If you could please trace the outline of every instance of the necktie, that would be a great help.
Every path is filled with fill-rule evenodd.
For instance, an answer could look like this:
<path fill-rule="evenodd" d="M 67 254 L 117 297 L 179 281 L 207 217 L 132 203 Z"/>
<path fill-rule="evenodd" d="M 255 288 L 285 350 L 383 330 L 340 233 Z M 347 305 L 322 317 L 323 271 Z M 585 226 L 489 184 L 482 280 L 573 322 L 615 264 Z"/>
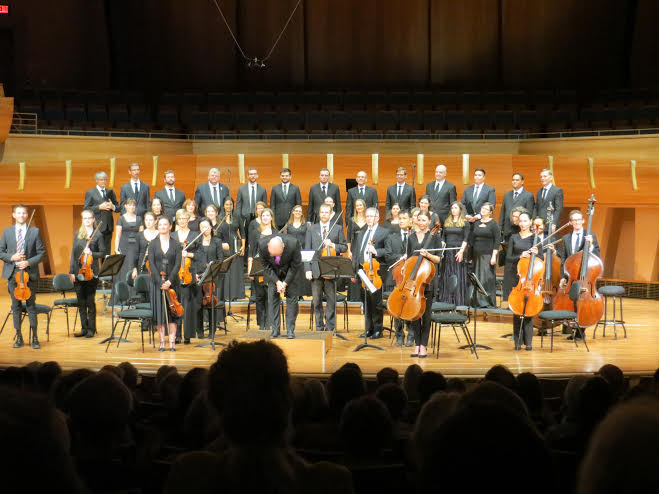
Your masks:
<path fill-rule="evenodd" d="M 363 254 L 371 236 L 372 232 L 373 231 L 369 228 L 367 231 L 362 244 L 361 249 L 361 257 L 362 261 L 364 259 L 364 255 Z"/>
<path fill-rule="evenodd" d="M 327 226 L 323 226 L 323 240 L 327 238 Z"/>
<path fill-rule="evenodd" d="M 106 197 L 105 189 L 101 189 L 101 194 L 103 199 L 104 199 L 105 201 Z"/>
<path fill-rule="evenodd" d="M 279 265 L 280 264 L 281 256 L 275 256 L 275 264 Z"/>
<path fill-rule="evenodd" d="M 542 200 L 544 201 L 546 199 L 547 193 L 547 188 L 543 188 Z"/>
<path fill-rule="evenodd" d="M 439 184 L 436 180 L 434 190 L 436 192 L 438 192 L 439 188 Z"/>
<path fill-rule="evenodd" d="M 474 190 L 474 195 L 473 197 L 474 203 L 478 198 L 480 190 L 480 186 L 477 185 Z"/>
<path fill-rule="evenodd" d="M 254 186 L 250 186 L 251 189 L 250 194 L 250 210 L 253 211 L 254 211 L 255 207 L 255 188 Z"/>
<path fill-rule="evenodd" d="M 400 199 L 400 198 L 402 194 L 402 186 L 400 185 L 398 185 L 397 198 L 399 201 Z"/>
<path fill-rule="evenodd" d="M 577 233 L 576 236 L 575 242 L 573 246 L 573 253 L 577 252 L 579 250 L 580 244 L 580 233 Z"/>
<path fill-rule="evenodd" d="M 513 201 L 517 200 L 517 196 L 519 195 L 519 192 L 515 191 L 515 193 L 513 195 Z"/>
<path fill-rule="evenodd" d="M 407 232 L 403 232 L 403 244 L 405 248 L 407 244 Z"/>
<path fill-rule="evenodd" d="M 134 185 L 134 194 L 136 198 L 137 196 L 139 191 L 138 188 L 138 184 L 136 183 L 132 184 Z"/>
<path fill-rule="evenodd" d="M 219 206 L 219 203 L 217 193 L 217 188 L 215 185 L 212 189 L 213 200 L 214 204 Z"/>
<path fill-rule="evenodd" d="M 364 195 L 364 188 L 362 187 L 360 187 L 359 191 L 361 196 L 363 197 Z"/>
<path fill-rule="evenodd" d="M 16 253 L 23 253 L 24 251 L 24 240 L 22 227 L 17 230 L 17 242 Z"/>
<path fill-rule="evenodd" d="M 283 193 L 285 199 L 287 196 L 287 192 L 288 184 L 284 184 L 283 187 Z"/>
<path fill-rule="evenodd" d="M 174 194 L 172 189 L 168 189 L 170 199 L 173 204 L 174 201 Z"/>
<path fill-rule="evenodd" d="M 326 185 L 324 185 L 320 188 L 322 188 L 322 192 L 325 197 L 327 195 L 326 186 Z"/>

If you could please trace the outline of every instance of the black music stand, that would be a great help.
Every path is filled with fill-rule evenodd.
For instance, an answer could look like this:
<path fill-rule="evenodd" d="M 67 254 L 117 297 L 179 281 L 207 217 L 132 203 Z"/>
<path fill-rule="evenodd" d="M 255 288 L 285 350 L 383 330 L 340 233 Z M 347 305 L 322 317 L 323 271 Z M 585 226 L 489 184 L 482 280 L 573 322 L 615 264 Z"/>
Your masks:
<path fill-rule="evenodd" d="M 224 276 L 229 269 L 234 256 L 232 256 L 221 262 L 217 261 L 211 261 L 197 283 L 200 287 L 205 283 L 213 282 L 219 276 L 221 276 L 220 281 L 223 281 Z M 211 312 L 209 321 L 210 327 L 210 341 L 197 344 L 196 347 L 203 347 L 210 346 L 213 351 L 215 351 L 215 329 L 216 325 L 215 323 L 216 305 L 214 302 L 211 307 Z M 219 283 L 216 283 L 216 298 L 217 298 Z M 223 343 L 216 343 L 220 345 L 227 346 Z M 225 329 L 226 327 L 226 319 L 225 321 Z M 202 318 L 202 325 L 203 323 L 203 316 Z"/>
<path fill-rule="evenodd" d="M 111 298 L 115 295 L 114 288 L 114 278 L 120 271 L 123 265 L 126 256 L 123 254 L 116 254 L 112 255 L 106 255 L 99 270 L 97 277 L 110 276 L 111 278 Z M 118 341 L 126 343 L 130 343 L 128 340 L 117 337 L 111 336 L 99 342 L 99 344 L 104 344 L 113 341 Z M 114 332 L 114 304 L 111 308 L 111 323 Z"/>
<path fill-rule="evenodd" d="M 336 282 L 340 279 L 351 278 L 355 278 L 355 273 L 352 267 L 352 262 L 349 258 L 341 256 L 320 256 L 318 251 L 314 256 L 316 258 L 321 277 L 334 279 L 336 288 Z M 345 341 L 349 340 L 346 337 L 338 333 L 336 329 L 337 325 L 335 320 L 335 326 L 333 330 L 332 335 Z"/>
<path fill-rule="evenodd" d="M 474 329 L 472 345 L 464 345 L 459 347 L 460 349 L 471 348 L 478 348 L 490 350 L 493 349 L 489 346 L 478 344 L 476 343 L 477 333 L 477 307 L 478 309 L 477 293 L 478 293 L 487 298 L 489 295 L 474 273 L 470 272 L 468 274 L 472 287 L 472 291 L 470 303 L 470 309 L 474 308 Z"/>
<path fill-rule="evenodd" d="M 362 268 L 356 273 L 357 277 L 363 281 L 364 301 L 364 343 L 358 345 L 353 351 L 356 352 L 361 350 L 365 348 L 371 348 L 379 350 L 384 350 L 383 348 L 372 344 L 368 343 L 368 338 L 366 326 L 366 318 L 368 317 L 367 306 L 367 289 L 373 293 L 377 291 L 370 281 L 367 277 Z M 370 285 L 369 289 L 367 287 Z"/>

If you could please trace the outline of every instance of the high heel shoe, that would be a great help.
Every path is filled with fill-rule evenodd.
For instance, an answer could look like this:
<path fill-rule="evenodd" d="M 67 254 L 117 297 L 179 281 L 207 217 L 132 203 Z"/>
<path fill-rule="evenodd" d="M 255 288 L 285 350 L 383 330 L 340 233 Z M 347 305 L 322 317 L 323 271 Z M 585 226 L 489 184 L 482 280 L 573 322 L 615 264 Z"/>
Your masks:
<path fill-rule="evenodd" d="M 414 352 L 415 353 L 410 354 L 410 357 L 414 358 L 419 357 L 419 353 L 420 347 L 418 346 L 416 346 Z"/>
<path fill-rule="evenodd" d="M 170 349 L 169 347 L 170 352 L 172 352 L 176 351 L 176 342 L 175 338 L 171 338 L 170 336 Z"/>

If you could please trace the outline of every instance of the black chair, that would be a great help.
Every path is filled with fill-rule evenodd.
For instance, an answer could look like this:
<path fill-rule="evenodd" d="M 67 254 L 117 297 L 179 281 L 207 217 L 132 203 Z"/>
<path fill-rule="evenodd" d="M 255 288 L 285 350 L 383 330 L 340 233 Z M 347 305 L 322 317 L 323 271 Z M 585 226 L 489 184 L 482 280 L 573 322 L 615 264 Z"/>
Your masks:
<path fill-rule="evenodd" d="M 134 308 L 139 309 L 151 310 L 151 304 L 149 300 L 150 296 L 150 286 L 151 276 L 148 274 L 141 274 L 136 277 L 134 281 L 134 287 L 137 294 L 139 298 L 135 299 Z"/>
<path fill-rule="evenodd" d="M 71 298 L 66 298 L 66 292 L 74 291 L 74 285 L 70 278 L 69 274 L 60 273 L 54 276 L 52 282 L 54 290 L 61 293 L 62 298 L 54 300 L 51 310 L 64 310 L 66 316 L 67 336 L 70 336 L 69 323 L 69 308 L 75 308 L 73 332 L 75 332 L 77 320 L 79 316 L 79 305 L 77 297 Z"/>
<path fill-rule="evenodd" d="M 477 354 L 475 344 L 472 338 L 468 327 L 469 317 L 463 314 L 456 312 L 438 312 L 431 315 L 431 348 L 434 348 L 436 358 L 439 358 L 439 353 L 441 333 L 442 326 L 451 326 L 456 334 L 457 338 L 456 326 L 461 328 L 467 342 L 467 346 L 474 355 L 479 358 Z"/>
<path fill-rule="evenodd" d="M 560 310 L 553 310 L 549 311 L 544 311 L 539 313 L 538 316 L 541 320 L 549 322 L 550 331 L 550 352 L 553 352 L 554 326 L 558 324 L 562 324 L 568 326 L 572 331 L 572 337 L 576 347 L 577 345 L 578 347 L 576 334 L 579 333 L 588 352 L 589 350 L 585 338 L 585 330 L 577 324 L 576 320 L 577 316 L 576 312 Z M 543 345 L 544 332 L 541 332 L 541 348 Z"/>
<path fill-rule="evenodd" d="M 124 310 L 123 307 L 127 307 L 130 299 L 129 286 L 125 281 L 120 281 L 115 284 L 115 305 L 117 304 L 122 308 L 116 315 L 115 322 L 113 326 L 111 336 L 108 340 L 105 352 L 108 348 L 114 337 L 117 325 L 121 322 L 123 322 L 121 333 L 117 343 L 117 348 L 126 332 L 126 340 L 132 323 L 139 323 L 141 328 L 144 322 L 148 323 L 150 328 L 151 333 L 153 329 L 153 314 L 151 309 L 141 309 L 129 308 Z M 143 331 L 141 331 L 142 351 L 144 354 L 144 342 Z"/>
<path fill-rule="evenodd" d="M 593 339 L 595 339 L 598 326 L 602 325 L 602 337 L 605 337 L 606 326 L 613 326 L 614 334 L 614 339 L 617 339 L 617 325 L 621 325 L 624 331 L 624 337 L 627 337 L 623 316 L 622 296 L 626 293 L 624 287 L 616 285 L 609 285 L 598 288 L 598 292 L 604 297 L 604 318 L 597 323 L 593 331 Z M 608 319 L 608 299 L 612 297 L 613 313 L 613 319 Z M 617 319 L 616 310 L 616 298 L 619 302 L 620 319 Z"/>
<path fill-rule="evenodd" d="M 49 341 L 49 324 L 50 326 L 52 308 L 50 306 L 42 304 L 35 304 L 35 307 L 37 315 L 44 314 L 47 316 L 47 330 L 46 328 L 47 341 Z M 27 314 L 27 307 L 25 302 L 22 302 L 21 307 L 21 326 L 23 321 Z M 0 335 L 1 335 L 7 322 L 9 318 L 14 312 L 10 309 L 6 317 L 0 330 Z M 32 332 L 30 327 L 29 336 L 29 342 L 32 337 Z"/>
<path fill-rule="evenodd" d="M 456 308 L 456 304 L 445 302 L 437 301 L 433 301 L 431 308 L 433 314 L 443 312 L 450 312 L 455 313 Z M 449 294 L 453 295 L 457 289 L 458 281 L 456 275 L 450 275 L 447 285 L 447 289 Z M 454 326 L 453 329 L 458 343 L 460 342 L 458 334 Z M 430 346 L 434 346 L 434 341 L 432 341 Z M 435 331 L 431 331 L 434 338 Z"/>

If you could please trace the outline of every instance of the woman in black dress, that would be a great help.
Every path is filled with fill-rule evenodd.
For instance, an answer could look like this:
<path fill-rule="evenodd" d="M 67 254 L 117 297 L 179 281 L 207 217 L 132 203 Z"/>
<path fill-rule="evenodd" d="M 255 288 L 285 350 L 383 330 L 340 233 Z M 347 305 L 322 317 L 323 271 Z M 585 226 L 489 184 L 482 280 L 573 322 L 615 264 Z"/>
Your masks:
<path fill-rule="evenodd" d="M 81 325 L 81 332 L 73 335 L 77 337 L 93 337 L 96 332 L 96 305 L 95 298 L 98 280 L 97 276 L 99 267 L 98 260 L 104 257 L 105 249 L 103 245 L 103 235 L 97 232 L 92 239 L 88 248 L 87 243 L 96 226 L 94 214 L 92 210 L 83 210 L 82 215 L 82 225 L 74 235 L 70 261 L 70 268 L 69 272 L 71 280 L 74 284 L 77 299 Z M 92 271 L 94 276 L 89 280 L 80 279 L 78 275 L 81 267 L 81 258 L 85 253 L 92 258 Z"/>
<path fill-rule="evenodd" d="M 506 269 L 514 270 L 515 276 L 512 286 L 516 286 L 519 280 L 517 273 L 518 262 L 522 258 L 530 257 L 531 253 L 538 255 L 542 255 L 538 248 L 533 246 L 534 235 L 531 231 L 531 218 L 529 212 L 522 212 L 519 217 L 519 222 L 520 232 L 512 235 L 509 240 L 506 258 Z M 523 340 L 526 350 L 532 350 L 533 327 L 533 317 L 525 317 L 522 324 L 522 318 L 514 314 L 513 319 L 514 342 L 515 350 L 521 350 L 521 341 Z M 520 336 L 520 330 L 524 333 Z"/>
<path fill-rule="evenodd" d="M 399 221 L 398 216 L 400 212 L 400 205 L 397 203 L 393 203 L 390 211 L 387 218 L 381 225 L 389 230 L 393 233 L 400 233 Z"/>
<path fill-rule="evenodd" d="M 190 216 L 188 223 L 188 227 L 191 231 L 195 232 L 199 232 L 199 228 L 198 224 L 200 219 L 197 215 L 197 206 L 196 202 L 192 199 L 188 199 L 184 201 L 182 208 L 188 212 Z"/>
<path fill-rule="evenodd" d="M 426 250 L 440 248 L 441 243 L 439 235 L 435 234 L 429 240 L 424 249 L 422 249 L 426 236 L 431 234 L 429 228 L 431 219 L 429 213 L 425 211 L 420 211 L 417 218 L 418 230 L 408 236 L 408 242 L 407 251 L 409 257 L 420 255 L 436 265 L 440 263 L 440 257 Z M 409 330 L 414 333 L 415 349 L 410 357 L 426 358 L 432 311 L 432 295 L 433 293 L 432 284 L 427 284 L 424 295 L 426 299 L 426 309 L 421 318 L 409 323 Z M 421 249 L 418 254 L 413 251 Z"/>
<path fill-rule="evenodd" d="M 431 200 L 429 195 L 422 195 L 419 200 L 419 206 L 420 210 L 424 211 L 430 215 L 431 227 L 433 227 L 439 222 L 439 218 L 436 213 L 431 211 Z"/>
<path fill-rule="evenodd" d="M 458 200 L 450 205 L 450 213 L 444 223 L 444 228 L 442 232 L 442 246 L 449 248 L 460 247 L 458 251 L 445 251 L 440 267 L 438 289 L 438 301 L 452 303 L 459 306 L 466 305 L 467 289 L 469 285 L 467 263 L 464 258 L 464 253 L 467 248 L 470 228 L 469 222 L 465 218 L 466 211 L 464 207 Z M 451 294 L 448 289 L 449 279 L 454 274 L 457 278 L 457 289 Z"/>
<path fill-rule="evenodd" d="M 238 257 L 233 259 L 228 273 L 224 279 L 224 299 L 230 301 L 245 298 L 244 268 L 244 264 L 241 257 L 245 254 L 245 233 L 240 218 L 233 213 L 234 209 L 234 203 L 232 198 L 228 197 L 223 201 L 223 210 L 221 218 L 221 224 L 216 233 L 220 238 L 225 258 L 238 252 Z"/>
<path fill-rule="evenodd" d="M 261 215 L 265 208 L 267 208 L 267 204 L 261 201 L 258 201 L 255 206 L 255 217 L 251 220 L 247 226 L 246 252 L 249 254 L 250 250 L 250 246 L 253 238 L 259 238 L 259 229 L 261 222 Z"/>
<path fill-rule="evenodd" d="M 190 260 L 189 270 L 191 275 L 191 281 L 187 284 L 179 275 L 179 283 L 178 298 L 184 308 L 184 314 L 182 320 L 178 320 L 176 342 L 180 344 L 181 338 L 181 322 L 183 325 L 183 333 L 186 344 L 189 344 L 191 336 L 195 334 L 199 327 L 198 312 L 199 314 L 200 287 L 195 283 L 194 272 L 194 262 L 199 244 L 199 238 L 193 242 L 198 233 L 192 231 L 188 226 L 190 215 L 185 209 L 180 209 L 175 213 L 176 223 L 176 230 L 171 237 L 178 241 L 182 250 L 181 254 L 182 262 L 186 258 Z"/>
<path fill-rule="evenodd" d="M 366 206 L 365 201 L 361 199 L 357 199 L 354 203 L 354 213 L 352 218 L 348 219 L 347 230 L 347 241 L 348 255 L 352 260 L 352 252 L 351 247 L 357 240 L 361 232 L 367 229 L 366 218 Z M 348 286 L 348 301 L 361 301 L 363 297 L 363 294 L 360 282 L 354 283 L 349 281 Z"/>
<path fill-rule="evenodd" d="M 144 229 L 142 223 L 142 217 L 136 216 L 135 212 L 136 208 L 136 201 L 131 198 L 126 200 L 125 205 L 125 213 L 119 216 L 116 223 L 114 245 L 116 253 L 126 255 L 125 259 L 117 278 L 122 281 L 130 282 L 132 271 L 135 265 L 139 250 L 138 241 L 138 233 Z"/>
<path fill-rule="evenodd" d="M 151 272 L 150 298 L 154 321 L 160 337 L 159 351 L 165 351 L 165 326 L 167 325 L 169 339 L 170 351 L 176 351 L 175 342 L 178 318 L 172 315 L 167 306 L 167 302 L 163 300 L 164 296 L 164 290 L 172 289 L 176 290 L 179 286 L 178 272 L 181 261 L 181 246 L 171 235 L 171 223 L 167 217 L 161 216 L 157 223 L 158 236 L 150 244 L 148 250 L 148 256 Z"/>
<path fill-rule="evenodd" d="M 479 308 L 496 307 L 496 277 L 495 272 L 500 240 L 500 230 L 498 225 L 492 217 L 494 210 L 492 203 L 487 202 L 482 205 L 480 212 L 481 214 L 481 219 L 474 222 L 470 237 L 469 244 L 472 252 L 471 261 L 473 264 L 473 271 L 488 294 L 487 298 L 478 293 L 476 296 L 477 303 Z"/>
<path fill-rule="evenodd" d="M 208 266 L 213 261 L 222 261 L 224 257 L 221 240 L 216 236 L 211 224 L 211 221 L 207 218 L 200 218 L 199 227 L 203 234 L 201 238 L 196 241 L 199 245 L 196 251 L 194 269 L 196 273 L 195 277 L 197 282 L 200 281 L 201 277 Z M 208 303 L 205 307 L 202 302 L 205 293 L 217 295 L 219 291 L 218 301 L 222 301 L 222 287 L 218 290 L 209 283 L 203 286 L 198 295 L 197 308 L 198 312 L 196 317 L 199 323 L 197 330 L 197 337 L 202 339 L 204 335 L 203 328 L 204 313 L 208 314 L 210 336 L 214 335 L 214 328 L 210 327 L 211 319 L 212 300 L 209 295 Z M 217 308 L 214 320 L 216 324 L 224 320 L 224 309 Z M 186 341 L 191 336 L 186 335 Z"/>
<path fill-rule="evenodd" d="M 267 309 L 271 306 L 268 297 L 268 286 L 263 275 L 249 276 L 252 281 L 252 295 L 255 300 L 256 313 L 257 317 L 257 324 L 260 330 L 265 330 L 269 329 L 272 322 Z M 259 251 L 258 247 L 260 239 L 267 239 L 273 236 L 276 232 L 273 228 L 273 213 L 271 209 L 265 207 L 260 216 L 260 224 L 257 232 L 252 232 L 250 239 L 247 267 L 248 274 L 251 270 L 254 258 L 258 256 Z"/>
<path fill-rule="evenodd" d="M 148 249 L 150 243 L 158 234 L 156 227 L 156 217 L 154 213 L 149 211 L 144 214 L 144 230 L 138 234 L 138 254 L 133 269 L 132 278 L 135 279 L 140 274 L 147 273 Z"/>
<path fill-rule="evenodd" d="M 512 235 L 520 232 L 519 219 L 522 212 L 531 213 L 524 208 L 520 206 L 512 209 L 510 216 L 511 220 L 511 228 L 507 236 L 503 236 L 501 244 L 503 248 L 500 253 L 499 264 L 504 266 L 504 272 L 502 294 L 502 300 L 507 300 L 512 289 L 517 283 L 516 278 L 517 280 L 516 268 L 511 267 L 511 261 L 508 260 L 507 253 L 509 242 Z"/>
<path fill-rule="evenodd" d="M 298 241 L 300 246 L 304 247 L 307 229 L 307 225 L 304 218 L 302 205 L 295 205 L 292 210 L 288 221 L 284 228 L 283 234 L 284 233 L 294 236 Z M 295 288 L 298 297 L 308 296 L 312 296 L 311 287 L 311 282 L 306 278 L 304 269 L 299 269 L 298 272 L 295 283 Z"/>

